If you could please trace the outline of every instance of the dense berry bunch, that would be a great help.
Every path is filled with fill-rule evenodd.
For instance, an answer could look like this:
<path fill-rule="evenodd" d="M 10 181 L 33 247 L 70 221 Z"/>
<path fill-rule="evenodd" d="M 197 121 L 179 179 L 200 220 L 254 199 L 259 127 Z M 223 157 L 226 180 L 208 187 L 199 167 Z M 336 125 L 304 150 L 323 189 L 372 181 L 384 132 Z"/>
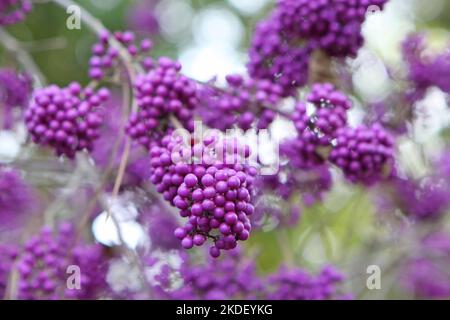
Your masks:
<path fill-rule="evenodd" d="M 377 9 L 382 9 L 387 0 L 360 0 L 348 1 L 326 0 L 280 0 L 272 13 L 268 18 L 257 25 L 253 36 L 249 53 L 249 60 L 248 69 L 252 77 L 259 79 L 266 79 L 278 83 L 283 87 L 285 95 L 295 95 L 295 89 L 304 85 L 308 80 L 309 61 L 312 50 L 321 50 L 329 56 L 336 57 L 356 56 L 357 51 L 363 45 L 363 38 L 361 34 L 361 27 L 368 10 Z"/>
<path fill-rule="evenodd" d="M 160 30 L 160 24 L 158 20 L 158 16 L 156 12 L 156 7 L 159 1 L 160 0 L 140 0 L 135 3 L 130 9 L 128 13 L 127 21 L 130 28 L 138 33 L 144 33 L 152 35 L 157 34 Z"/>
<path fill-rule="evenodd" d="M 148 233 L 150 237 L 152 248 L 167 250 L 174 249 L 178 249 L 180 244 L 178 239 L 173 236 L 174 231 L 179 225 L 174 215 L 173 215 L 166 211 L 171 210 L 162 205 L 158 205 L 154 204 L 144 209 L 140 217 L 141 217 L 147 227 Z"/>
<path fill-rule="evenodd" d="M 338 130 L 336 144 L 330 155 L 330 161 L 343 170 L 346 178 L 355 183 L 361 182 L 369 185 L 384 178 L 390 177 L 393 173 L 394 152 L 393 139 L 380 125 L 376 124 L 371 127 L 360 126 L 356 128 L 342 128 Z"/>
<path fill-rule="evenodd" d="M 93 147 L 93 141 L 99 137 L 98 130 L 102 122 L 100 108 L 105 101 L 109 99 L 109 91 L 104 88 L 97 91 L 97 92 L 90 88 L 83 89 L 78 83 L 73 83 L 65 88 L 61 88 L 55 85 L 36 90 L 30 105 L 25 114 L 25 119 L 28 130 L 34 142 L 43 145 L 47 145 L 55 149 L 57 155 L 65 155 L 70 158 L 74 157 L 76 152 L 82 150 L 92 151 Z"/>
<path fill-rule="evenodd" d="M 169 292 L 170 298 L 192 300 L 192 299 L 209 300 L 247 299 L 254 300 L 260 295 L 263 288 L 262 282 L 256 274 L 256 268 L 254 262 L 243 259 L 243 258 L 236 249 L 231 251 L 229 255 L 220 260 L 215 259 L 204 265 L 184 264 L 181 268 L 180 273 L 184 284 L 182 288 Z"/>
<path fill-rule="evenodd" d="M 338 130 L 346 126 L 347 122 L 347 111 L 351 106 L 351 102 L 346 95 L 334 88 L 332 84 L 315 84 L 307 98 L 308 101 L 314 105 L 314 111 L 308 114 L 307 105 L 303 102 L 299 102 L 296 106 L 295 111 L 292 116 L 292 120 L 298 133 L 297 138 L 289 140 L 281 146 L 281 153 L 287 155 L 291 160 L 291 164 L 298 168 L 305 169 L 313 168 L 322 164 L 326 161 L 330 148 Z"/>
<path fill-rule="evenodd" d="M 73 226 L 68 223 L 60 224 L 57 234 L 53 234 L 49 228 L 44 228 L 35 236 L 29 239 L 18 254 L 16 267 L 19 274 L 18 289 L 18 299 L 53 299 L 68 298 L 91 299 L 96 298 L 101 291 L 105 289 L 105 280 L 106 266 L 101 247 L 97 245 L 87 245 L 76 243 L 76 237 Z M 81 269 L 80 289 L 67 287 L 67 268 L 71 265 L 76 265 Z"/>
<path fill-rule="evenodd" d="M 403 42 L 403 55 L 408 65 L 408 79 L 414 87 L 407 95 L 411 103 L 422 98 L 429 87 L 436 86 L 446 93 L 450 93 L 450 84 L 448 80 L 450 76 L 450 47 L 447 47 L 445 52 L 434 55 L 426 54 L 426 37 L 422 34 L 412 34 Z"/>
<path fill-rule="evenodd" d="M 414 257 L 403 266 L 402 271 L 403 286 L 417 298 L 426 299 L 438 298 L 443 299 L 447 298 L 450 294 L 450 277 L 447 271 L 450 260 L 450 238 L 448 234 L 442 233 L 435 233 L 425 238 L 416 249 Z"/>
<path fill-rule="evenodd" d="M 358 50 L 362 45 L 364 40 L 361 33 L 361 26 L 365 19 L 368 9 L 382 9 L 387 0 L 355 0 L 349 1 L 327 0 L 280 0 L 277 6 L 279 22 L 282 26 L 282 30 L 296 39 L 303 40 L 308 40 L 313 47 L 324 51 L 330 56 L 340 57 L 355 56 Z"/>
<path fill-rule="evenodd" d="M 152 174 L 151 181 L 157 185 L 158 192 L 162 193 L 164 198 L 180 209 L 180 215 L 189 219 L 185 226 L 175 230 L 175 236 L 180 239 L 183 247 L 187 249 L 204 244 L 209 236 L 214 242 L 214 246 L 210 250 L 210 254 L 214 257 L 218 257 L 221 249 L 227 250 L 235 248 L 238 240 L 244 241 L 248 239 L 251 228 L 248 216 L 252 214 L 254 210 L 251 200 L 256 169 L 243 163 L 249 155 L 249 148 L 225 141 L 220 142 L 214 139 L 180 148 L 181 142 L 167 135 L 162 141 L 162 147 L 155 146 L 150 150 L 151 158 Z M 210 155 L 212 151 L 216 153 L 221 156 Z M 234 150 L 227 154 L 231 145 Z"/>
<path fill-rule="evenodd" d="M 168 259 L 161 261 L 153 259 L 151 265 L 160 267 L 151 271 L 157 280 L 153 287 L 159 298 L 190 300 L 202 299 L 207 300 L 222 300 L 237 299 L 254 300 L 259 299 L 292 300 L 311 300 L 340 299 L 350 298 L 350 296 L 341 294 L 338 286 L 343 282 L 344 276 L 331 266 L 324 267 L 318 275 L 313 275 L 299 268 L 281 268 L 275 272 L 264 277 L 258 275 L 255 263 L 244 256 L 238 249 L 230 250 L 228 255 L 220 259 L 209 259 L 201 264 L 188 258 L 184 258 L 178 267 L 169 263 Z M 174 284 L 182 281 L 181 287 Z"/>
<path fill-rule="evenodd" d="M 235 125 L 244 130 L 250 129 L 255 120 L 258 119 L 257 126 L 258 129 L 266 129 L 275 118 L 276 112 L 272 110 L 281 99 L 282 89 L 279 85 L 274 84 L 267 80 L 261 80 L 245 79 L 239 75 L 228 75 L 226 78 L 228 86 L 224 89 L 217 89 L 205 85 L 201 92 L 200 114 L 208 126 L 221 130 L 225 130 L 231 128 Z"/>
<path fill-rule="evenodd" d="M 161 57 L 156 66 L 147 73 L 137 77 L 135 84 L 137 102 L 139 106 L 139 111 L 132 114 L 126 127 L 126 131 L 131 137 L 142 145 L 150 149 L 150 144 L 154 139 L 156 129 L 163 129 L 159 132 L 165 132 L 165 128 L 169 125 L 169 115 L 175 116 L 185 128 L 191 131 L 194 129 L 193 110 L 198 105 L 197 86 L 195 82 L 180 74 L 181 66 L 178 62 L 173 61 L 166 57 Z"/>
<path fill-rule="evenodd" d="M 25 16 L 31 11 L 32 7 L 32 2 L 29 0 L 0 0 L 0 25 L 9 25 L 17 23 L 25 19 Z"/>
<path fill-rule="evenodd" d="M 118 42 L 125 47 L 129 54 L 135 61 L 139 61 L 145 69 L 153 65 L 152 59 L 144 56 L 154 47 L 150 39 L 144 39 L 138 44 L 133 33 L 129 31 L 121 32 L 115 32 L 112 36 L 106 30 L 99 35 L 99 40 L 92 48 L 92 56 L 89 62 L 90 67 L 89 72 L 89 77 L 94 80 L 101 80 L 108 76 L 112 76 L 119 65 L 119 51 L 115 46 L 111 46 L 111 38 Z"/>
<path fill-rule="evenodd" d="M 253 35 L 252 42 L 249 52 L 249 58 L 248 69 L 251 76 L 256 79 L 264 79 L 280 85 L 283 90 L 283 96 L 294 95 L 296 89 L 306 84 L 308 77 L 309 60 L 311 49 L 308 45 L 297 47 L 289 43 L 289 39 L 282 30 L 276 12 L 268 19 L 261 22 L 257 25 Z"/>
<path fill-rule="evenodd" d="M 444 215 L 450 207 L 450 200 L 448 196 L 450 190 L 450 186 L 442 161 L 446 158 L 444 157 L 436 163 L 437 170 L 428 176 L 419 179 L 415 179 L 410 177 L 402 177 L 394 176 L 382 190 L 383 192 L 376 200 L 381 212 L 391 213 L 398 209 L 406 216 L 419 221 L 438 219 Z"/>
<path fill-rule="evenodd" d="M 19 172 L 0 167 L 0 229 L 7 227 L 11 227 L 14 223 L 19 221 L 24 215 L 30 211 L 34 203 L 34 197 L 30 187 L 25 183 L 19 173 Z"/>
<path fill-rule="evenodd" d="M 434 176 L 431 180 L 420 181 L 397 179 L 395 185 L 399 201 L 400 207 L 406 215 L 416 219 L 432 219 L 442 216 L 450 206 L 450 200 L 448 196 L 450 189 L 447 181 L 441 179 Z"/>
<path fill-rule="evenodd" d="M 319 275 L 314 276 L 300 269 L 292 269 L 282 268 L 274 275 L 269 279 L 268 299 L 281 300 L 326 300 L 336 298 L 340 298 L 337 294 L 337 285 L 343 281 L 343 275 L 330 266 L 323 268 Z"/>
<path fill-rule="evenodd" d="M 0 126 L 3 124 L 6 128 L 10 128 L 14 120 L 14 108 L 25 108 L 28 102 L 32 88 L 31 76 L 24 74 L 19 74 L 11 69 L 0 69 L 0 102 L 3 106 L 3 110 L 0 111 L 3 120 L 0 120 Z"/>

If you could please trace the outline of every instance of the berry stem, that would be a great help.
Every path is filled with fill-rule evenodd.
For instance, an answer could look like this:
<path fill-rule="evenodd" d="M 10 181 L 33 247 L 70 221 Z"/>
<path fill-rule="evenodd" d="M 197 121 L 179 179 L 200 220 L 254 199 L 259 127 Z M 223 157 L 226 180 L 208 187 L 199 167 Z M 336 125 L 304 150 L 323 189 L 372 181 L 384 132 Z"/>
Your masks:
<path fill-rule="evenodd" d="M 100 35 L 108 29 L 97 19 L 81 6 L 71 0 L 53 0 L 54 3 L 65 9 L 70 6 L 75 5 L 81 10 L 81 19 L 88 27 L 90 29 L 98 35 Z M 120 59 L 126 71 L 128 80 L 127 86 L 129 86 L 129 91 L 133 91 L 133 85 L 136 75 L 135 68 L 132 61 L 132 58 L 124 47 L 113 37 L 109 36 L 108 40 L 111 46 L 117 50 L 118 50 Z M 123 151 L 112 194 L 113 199 L 117 197 L 120 189 L 128 162 L 132 144 L 131 140 L 128 136 L 126 139 L 124 151 Z M 131 101 L 131 112 L 136 112 L 138 108 L 134 95 L 130 92 L 127 96 L 127 102 Z M 110 216 L 109 209 L 108 211 L 108 216 Z"/>
<path fill-rule="evenodd" d="M 136 68 L 138 72 L 144 72 L 140 67 L 133 64 L 133 59 L 126 49 L 114 37 L 110 35 L 108 39 L 111 46 L 117 50 L 118 50 L 120 59 L 126 71 L 128 79 L 128 85 L 130 89 L 130 96 L 129 101 L 131 98 L 131 113 L 138 112 L 138 106 L 132 92 L 136 76 Z M 80 5 L 70 0 L 51 0 L 57 5 L 65 9 L 70 6 L 75 5 L 80 9 L 81 15 L 81 20 L 95 33 L 100 36 L 103 32 L 108 30 L 103 24 Z M 114 199 L 118 196 L 128 162 L 132 144 L 130 137 L 127 136 L 124 150 L 122 154 L 120 163 L 113 189 L 112 196 Z M 169 118 L 175 128 L 182 128 L 181 123 L 172 117 Z M 109 209 L 108 211 L 108 217 L 109 215 Z"/>

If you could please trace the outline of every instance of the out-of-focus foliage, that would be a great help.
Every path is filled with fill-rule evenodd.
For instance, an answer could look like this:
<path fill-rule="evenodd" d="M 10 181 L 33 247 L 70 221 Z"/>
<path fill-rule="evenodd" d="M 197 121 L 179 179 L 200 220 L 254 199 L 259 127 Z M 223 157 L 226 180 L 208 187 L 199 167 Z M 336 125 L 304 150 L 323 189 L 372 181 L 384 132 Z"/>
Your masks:
<path fill-rule="evenodd" d="M 395 258 L 407 254 L 405 248 L 416 244 L 409 241 L 409 233 L 400 240 L 394 230 L 404 223 L 403 217 L 395 212 L 380 213 L 372 192 L 384 187 L 365 188 L 350 186 L 341 179 L 334 183 L 332 190 L 324 196 L 323 200 L 310 205 L 302 204 L 301 213 L 298 223 L 279 228 L 276 221 L 265 221 L 259 230 L 255 230 L 245 247 L 245 253 L 255 259 L 259 273 L 265 274 L 275 271 L 281 264 L 298 265 L 314 270 L 328 262 L 341 267 L 350 276 L 346 286 L 356 297 L 369 298 L 402 298 L 406 296 L 394 286 L 401 275 L 390 271 Z M 46 77 L 47 82 L 64 86 L 73 80 L 87 85 L 89 81 L 87 76 L 88 62 L 91 55 L 91 47 L 97 38 L 83 25 L 81 30 L 69 30 L 66 26 L 67 15 L 52 3 L 43 3 L 36 6 L 24 22 L 7 28 L 8 32 L 22 42 Z M 157 19 L 163 5 L 182 2 L 189 8 L 187 28 L 176 37 L 167 37 L 164 31 L 151 34 L 154 45 L 153 55 L 178 58 L 189 45 L 198 41 L 195 36 L 199 22 L 199 17 L 205 9 L 226 9 L 243 29 L 243 35 L 237 46 L 243 67 L 246 60 L 246 53 L 254 26 L 273 7 L 273 1 L 263 1 L 266 5 L 255 14 L 246 14 L 231 4 L 241 0 L 226 1 L 212 0 L 150 0 L 159 8 L 156 12 Z M 411 0 L 409 4 L 416 28 L 427 31 L 432 42 L 442 43 L 449 39 L 450 1 L 431 1 Z M 123 30 L 128 28 L 130 8 L 134 2 L 130 0 L 79 0 L 78 2 L 104 23 L 109 30 Z M 78 175 L 80 180 L 94 181 L 100 178 L 93 174 L 88 160 L 81 158 L 76 168 L 56 161 L 51 169 L 54 173 L 52 179 L 40 177 L 38 173 L 31 173 L 28 178 L 40 187 L 45 199 L 53 196 L 49 191 L 52 184 L 62 185 L 61 181 L 70 180 L 70 175 L 63 176 L 71 170 Z M 382 292 L 366 290 L 366 267 L 373 264 L 381 266 L 386 272 L 385 280 L 386 286 Z M 17 66 L 13 54 L 2 51 L 0 65 Z M 418 166 L 411 169 L 414 173 L 431 170 L 430 159 L 420 159 Z M 441 130 L 440 146 L 450 144 L 450 130 L 447 126 Z M 86 202 L 94 190 L 83 190 L 80 203 L 85 210 L 93 210 Z M 436 146 L 429 141 L 417 142 L 420 152 L 426 153 L 424 145 L 433 150 Z M 49 209 L 51 214 L 65 215 L 64 206 Z M 396 55 L 388 49 L 379 55 L 384 58 Z M 448 226 L 449 217 L 439 221 L 439 226 Z M 363 100 L 363 94 L 355 90 L 354 97 Z M 433 227 L 427 226 L 416 232 L 420 234 Z M 39 169 L 46 166 L 37 161 L 34 165 Z M 301 202 L 301 195 L 294 195 L 295 202 Z M 409 154 L 396 150 L 408 159 Z M 81 181 L 73 181 L 74 186 L 81 185 Z"/>

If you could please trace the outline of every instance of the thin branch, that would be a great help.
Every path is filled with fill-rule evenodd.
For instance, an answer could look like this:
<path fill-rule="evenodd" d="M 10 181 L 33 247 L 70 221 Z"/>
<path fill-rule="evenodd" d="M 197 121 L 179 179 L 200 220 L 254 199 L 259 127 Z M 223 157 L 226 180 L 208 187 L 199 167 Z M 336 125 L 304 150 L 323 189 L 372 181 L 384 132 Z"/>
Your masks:
<path fill-rule="evenodd" d="M 131 92 L 133 89 L 133 85 L 136 76 L 135 67 L 131 56 L 125 48 L 114 37 L 110 35 L 108 39 L 109 44 L 119 52 L 119 57 L 127 75 L 127 82 Z M 98 35 L 102 35 L 105 31 L 109 33 L 102 23 L 77 3 L 76 3 L 71 0 L 53 0 L 54 3 L 65 9 L 70 6 L 74 5 L 80 8 L 82 21 L 94 32 Z M 124 149 L 114 185 L 112 195 L 113 199 L 117 197 L 120 189 L 128 162 L 132 144 L 131 139 L 127 136 Z M 131 112 L 137 112 L 138 108 L 134 94 L 131 94 Z"/>
<path fill-rule="evenodd" d="M 7 32 L 4 28 L 0 27 L 0 40 L 7 51 L 15 54 L 15 59 L 28 71 L 35 76 L 36 81 L 38 86 L 42 86 L 46 83 L 45 78 L 40 69 L 34 61 L 30 54 L 25 49 L 19 41 Z"/>

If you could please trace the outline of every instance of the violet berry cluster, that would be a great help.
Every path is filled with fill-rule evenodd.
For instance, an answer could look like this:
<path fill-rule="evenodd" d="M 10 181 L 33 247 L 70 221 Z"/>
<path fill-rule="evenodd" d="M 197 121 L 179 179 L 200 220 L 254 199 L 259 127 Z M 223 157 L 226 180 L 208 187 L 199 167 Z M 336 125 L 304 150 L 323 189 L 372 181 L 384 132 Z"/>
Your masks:
<path fill-rule="evenodd" d="M 273 273 L 263 276 L 258 274 L 255 262 L 246 256 L 237 248 L 230 251 L 227 255 L 220 259 L 209 259 L 201 264 L 188 257 L 184 257 L 180 266 L 169 265 L 166 258 L 163 262 L 161 257 L 153 258 L 149 261 L 150 266 L 160 265 L 159 270 L 155 271 L 157 281 L 152 285 L 159 298 L 183 300 L 231 300 L 235 299 L 256 300 L 262 299 L 267 300 L 311 300 L 350 299 L 351 295 L 341 293 L 341 286 L 345 276 L 332 266 L 326 266 L 316 275 L 299 268 L 290 268 L 282 267 Z M 183 286 L 174 288 L 173 279 L 182 280 Z"/>
<path fill-rule="evenodd" d="M 6 228 L 10 228 L 20 222 L 20 218 L 25 217 L 27 213 L 30 213 L 31 209 L 35 204 L 35 198 L 33 194 L 32 189 L 23 179 L 19 172 L 16 170 L 0 167 L 0 230 Z"/>
<path fill-rule="evenodd" d="M 325 52 L 330 56 L 337 57 L 356 56 L 358 50 L 362 45 L 364 41 L 361 32 L 362 25 L 367 15 L 375 11 L 382 10 L 387 0 L 355 0 L 347 1 L 325 0 L 279 0 L 277 7 L 279 13 L 278 17 L 284 31 L 298 39 L 308 40 L 312 46 Z"/>
<path fill-rule="evenodd" d="M 253 36 L 249 53 L 250 60 L 248 66 L 250 75 L 257 79 L 266 79 L 278 83 L 283 87 L 285 95 L 294 95 L 296 89 L 307 83 L 310 55 L 315 50 L 320 50 L 331 57 L 354 57 L 363 43 L 361 32 L 362 25 L 368 11 L 382 10 L 387 0 L 359 0 L 347 1 L 325 0 L 280 0 L 269 17 L 257 25 Z"/>
<path fill-rule="evenodd" d="M 32 7 L 32 2 L 29 0 L 0 0 L 0 25 L 10 25 L 15 24 L 25 19 L 25 16 L 31 11 Z"/>
<path fill-rule="evenodd" d="M 152 49 L 153 45 L 152 41 L 148 39 L 143 39 L 138 43 L 133 32 L 128 31 L 122 32 L 116 32 L 111 35 L 108 31 L 104 31 L 99 35 L 99 40 L 92 48 L 92 56 L 89 62 L 89 77 L 94 80 L 98 81 L 113 75 L 119 63 L 119 52 L 117 48 L 111 45 L 111 40 L 116 41 L 124 47 L 125 47 L 129 55 L 136 61 L 140 61 L 140 62 L 144 68 L 149 68 L 153 66 L 153 60 L 145 55 Z"/>
<path fill-rule="evenodd" d="M 154 133 L 166 132 L 167 128 L 171 126 L 169 116 L 172 115 L 182 124 L 185 129 L 192 131 L 194 126 L 193 113 L 194 108 L 198 105 L 197 88 L 197 84 L 193 81 L 180 73 L 181 68 L 181 64 L 166 57 L 161 57 L 158 61 L 157 65 L 145 74 L 142 74 L 137 77 L 135 84 L 135 97 L 139 106 L 139 110 L 135 113 L 131 114 L 126 127 L 126 132 L 130 137 L 149 149 L 152 141 L 155 140 Z"/>
<path fill-rule="evenodd" d="M 297 104 L 291 119 L 294 123 L 298 134 L 296 138 L 288 140 L 280 146 L 281 153 L 289 157 L 291 165 L 297 168 L 309 170 L 330 162 L 334 164 L 341 169 L 348 180 L 354 183 L 372 184 L 378 181 L 392 176 L 394 171 L 394 142 L 392 137 L 380 124 L 375 124 L 371 127 L 360 126 L 356 128 L 349 127 L 347 123 L 347 113 L 352 104 L 349 98 L 343 93 L 335 89 L 333 85 L 327 83 L 323 84 L 314 84 L 306 99 L 312 105 L 314 110 L 308 110 L 308 105 L 301 101 Z"/>
<path fill-rule="evenodd" d="M 437 87 L 446 93 L 450 93 L 450 84 L 448 80 L 450 73 L 450 46 L 447 46 L 444 52 L 434 55 L 427 53 L 427 46 L 425 34 L 410 34 L 405 40 L 402 45 L 402 50 L 403 56 L 408 66 L 408 73 L 407 77 L 413 89 L 408 91 L 406 95 L 409 102 L 413 103 L 423 98 L 428 88 L 433 86 Z"/>
<path fill-rule="evenodd" d="M 308 79 L 309 59 L 312 51 L 310 46 L 306 45 L 300 46 L 294 46 L 290 44 L 283 31 L 281 25 L 277 20 L 276 13 L 269 18 L 259 23 L 254 31 L 249 54 L 248 73 L 255 79 L 264 79 L 281 86 L 283 96 L 295 95 L 296 89 L 306 84 Z"/>
<path fill-rule="evenodd" d="M 244 130 L 250 129 L 255 120 L 258 120 L 256 125 L 258 129 L 266 129 L 274 119 L 277 112 L 273 110 L 282 97 L 282 87 L 267 80 L 261 80 L 245 79 L 240 75 L 229 75 L 226 77 L 227 87 L 223 89 L 219 89 L 208 86 L 204 86 L 201 91 L 200 115 L 208 126 L 221 130 L 230 129 L 235 125 Z"/>
<path fill-rule="evenodd" d="M 83 89 L 80 84 L 73 82 L 68 87 L 62 88 L 55 85 L 35 90 L 32 100 L 25 114 L 25 122 L 32 139 L 35 143 L 53 148 L 58 156 L 63 155 L 73 159 L 77 151 L 85 150 L 92 151 L 94 140 L 99 137 L 99 128 L 102 123 L 101 110 L 102 104 L 108 100 L 109 96 L 109 90 L 103 88 L 96 91 L 88 87 Z"/>
<path fill-rule="evenodd" d="M 439 231 L 424 237 L 418 245 L 414 246 L 415 250 L 413 255 L 402 266 L 402 277 L 401 279 L 404 289 L 413 294 L 416 298 L 423 299 L 446 299 L 450 294 L 450 278 L 446 268 L 450 262 L 450 237 L 448 233 Z"/>
<path fill-rule="evenodd" d="M 332 143 L 336 136 L 337 131 L 347 125 L 347 112 L 351 107 L 351 102 L 345 94 L 335 89 L 333 85 L 327 83 L 313 85 L 311 91 L 307 97 L 308 102 L 312 104 L 314 108 L 313 113 L 308 113 L 307 106 L 304 102 L 298 102 L 292 116 L 292 120 L 299 135 L 295 139 L 290 140 L 281 146 L 281 152 L 289 156 L 293 165 L 298 168 L 305 169 L 310 169 L 326 163 L 329 151 L 332 147 Z"/>
<path fill-rule="evenodd" d="M 256 273 L 256 267 L 254 262 L 244 259 L 238 249 L 229 251 L 231 252 L 221 260 L 215 259 L 204 265 L 194 265 L 190 260 L 181 266 L 180 272 L 184 285 L 180 288 L 167 293 L 170 299 L 175 299 L 189 300 L 196 299 L 208 300 L 243 299 L 254 300 L 258 298 L 263 291 L 264 286 L 261 280 Z"/>
<path fill-rule="evenodd" d="M 332 266 L 328 266 L 323 268 L 321 272 L 316 276 L 310 274 L 300 269 L 293 269 L 281 268 L 278 273 L 269 278 L 269 292 L 266 299 L 273 300 L 324 300 L 342 298 L 336 295 L 336 286 L 344 280 L 344 276 Z"/>
<path fill-rule="evenodd" d="M 3 118 L 0 122 L 0 126 L 2 125 L 7 129 L 12 127 L 16 118 L 17 110 L 22 111 L 28 104 L 32 89 L 32 80 L 29 74 L 21 73 L 17 73 L 14 69 L 4 68 L 0 70 L 0 102 L 3 106 L 2 114 Z"/>
<path fill-rule="evenodd" d="M 220 254 L 220 250 L 227 250 L 235 248 L 238 241 L 244 241 L 248 239 L 251 228 L 249 217 L 253 212 L 254 208 L 251 202 L 253 191 L 254 178 L 257 173 L 256 169 L 246 164 L 244 160 L 249 157 L 249 147 L 235 145 L 232 154 L 226 152 L 230 145 L 229 141 L 218 142 L 218 140 L 213 139 L 180 148 L 180 141 L 170 136 L 166 136 L 162 141 L 161 146 L 155 146 L 150 150 L 152 171 L 151 181 L 157 186 L 157 191 L 163 194 L 164 198 L 180 210 L 180 216 L 188 219 L 184 227 L 175 229 L 174 235 L 181 240 L 181 246 L 187 249 L 204 244 L 209 237 L 215 243 L 210 249 L 210 255 L 217 258 Z M 213 149 L 219 153 L 224 151 L 225 159 L 215 158 L 209 154 Z"/>
<path fill-rule="evenodd" d="M 360 182 L 369 185 L 385 178 L 389 177 L 393 174 L 394 156 L 394 142 L 392 138 L 378 123 L 370 127 L 360 126 L 356 128 L 345 127 L 338 130 L 337 135 L 336 144 L 331 152 L 329 160 L 341 169 L 348 180 L 355 183 Z"/>
<path fill-rule="evenodd" d="M 380 209 L 388 212 L 392 212 L 398 207 L 404 215 L 419 221 L 434 220 L 441 218 L 446 213 L 450 206 L 450 200 L 448 196 L 449 184 L 445 178 L 435 173 L 433 176 L 419 179 L 394 177 L 391 182 L 392 187 L 380 200 Z"/>
<path fill-rule="evenodd" d="M 16 267 L 19 276 L 18 285 L 18 298 L 27 300 L 42 299 L 95 299 L 106 287 L 105 277 L 107 268 L 107 264 L 102 251 L 102 247 L 98 245 L 89 245 L 77 242 L 74 226 L 69 223 L 61 223 L 55 235 L 50 228 L 45 227 L 36 235 L 25 242 L 22 248 L 17 252 Z M 71 265 L 78 265 L 81 270 L 80 289 L 67 287 L 67 268 Z"/>

